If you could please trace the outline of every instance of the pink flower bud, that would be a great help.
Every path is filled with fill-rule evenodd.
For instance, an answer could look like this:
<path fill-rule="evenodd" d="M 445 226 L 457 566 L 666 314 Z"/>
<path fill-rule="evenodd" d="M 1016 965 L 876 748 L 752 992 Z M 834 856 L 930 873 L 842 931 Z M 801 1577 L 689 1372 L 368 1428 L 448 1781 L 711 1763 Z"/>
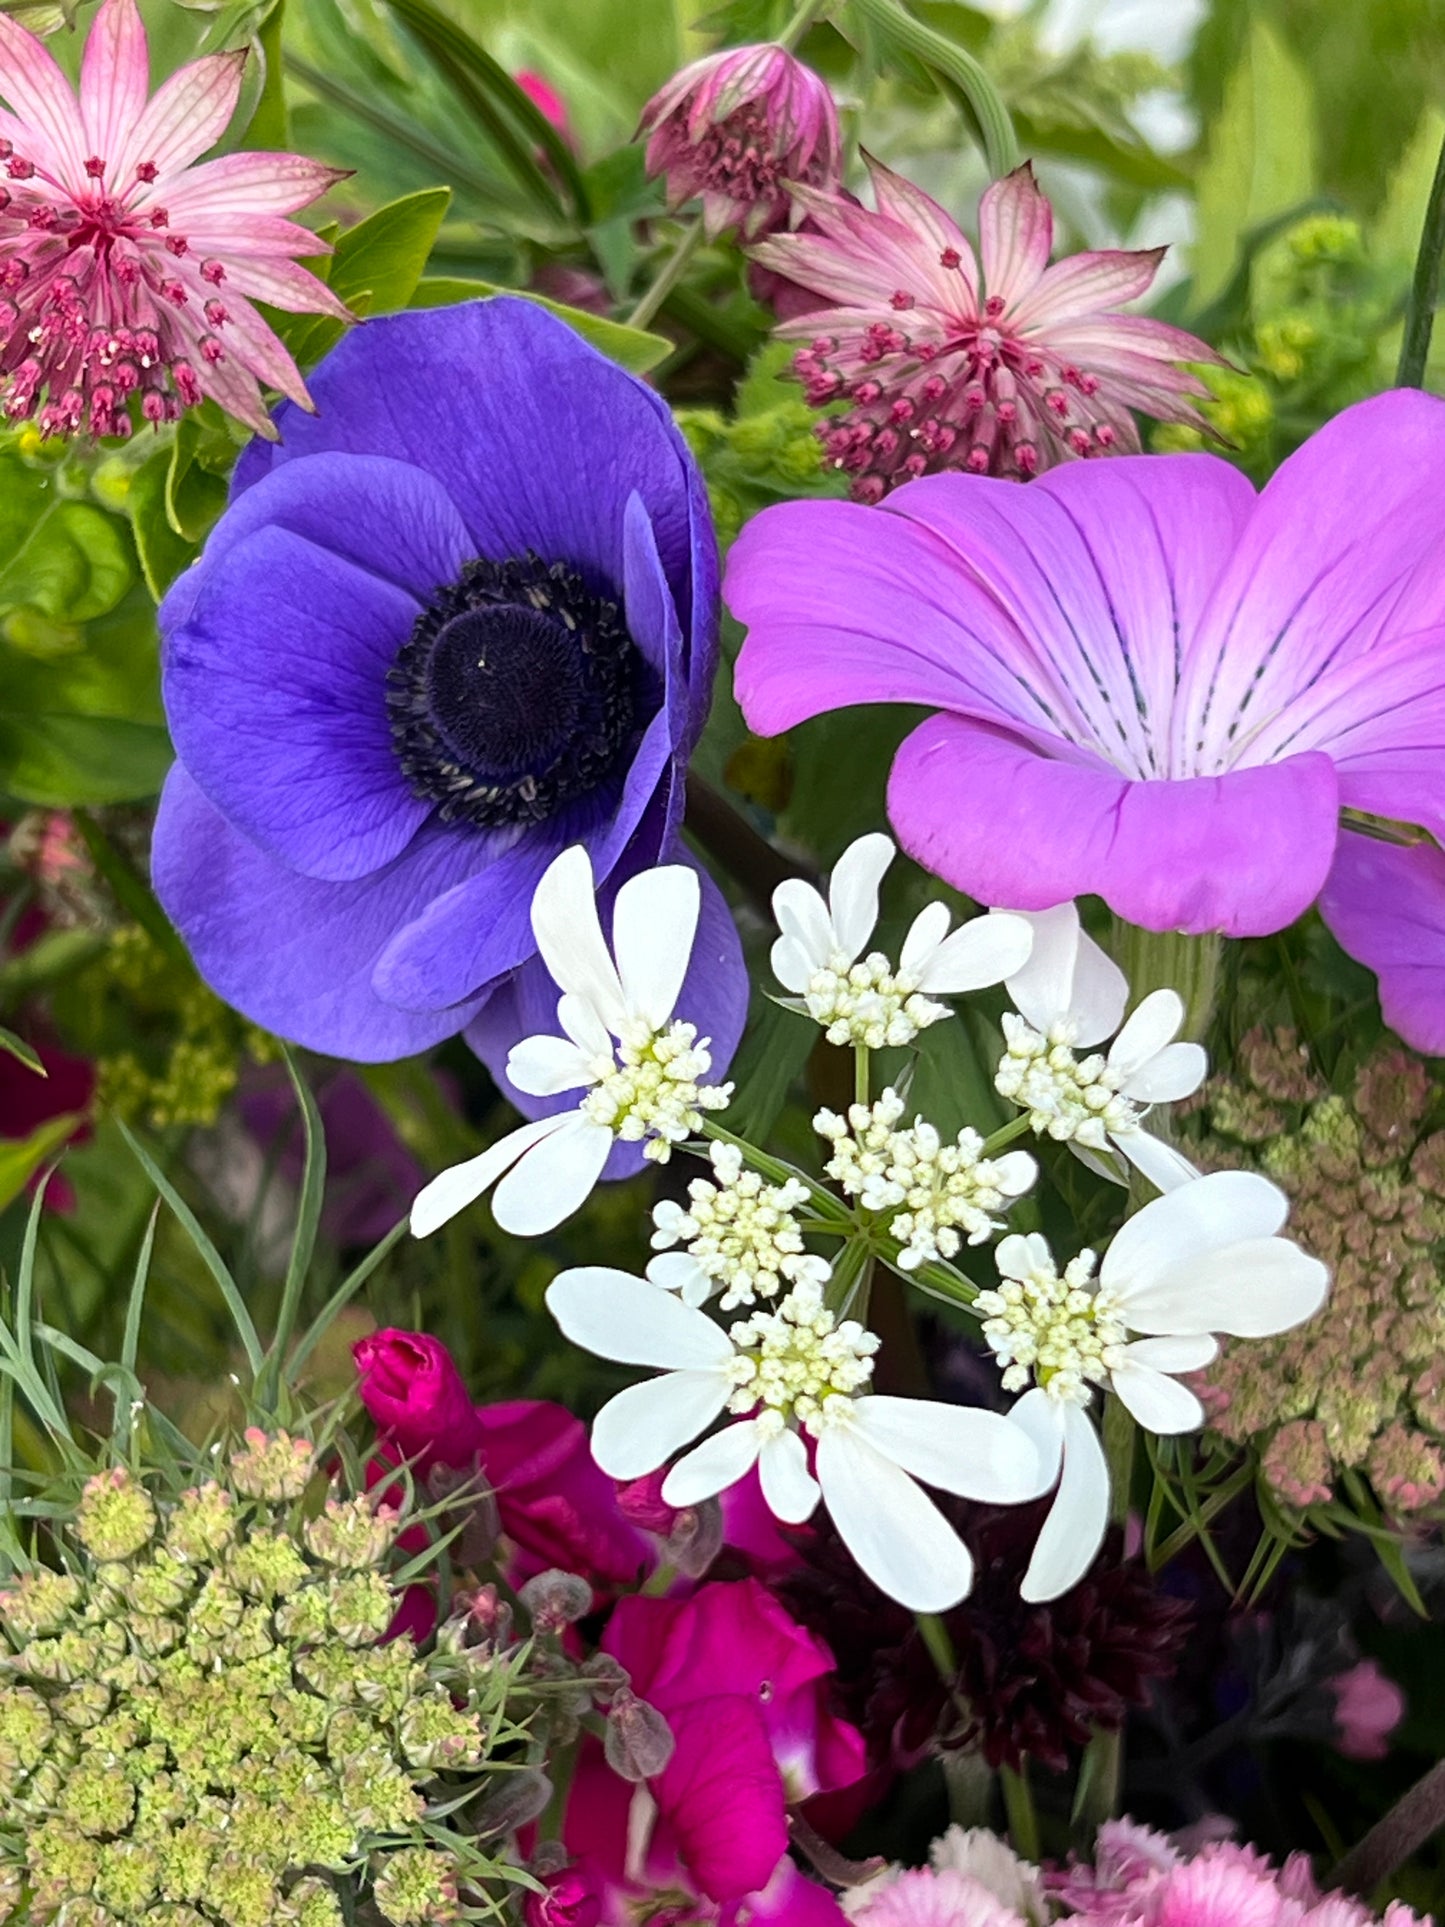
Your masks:
<path fill-rule="evenodd" d="M 596 1880 L 580 1866 L 571 1866 L 545 1876 L 543 1892 L 527 1894 L 522 1914 L 527 1927 L 597 1927 L 602 1912 L 602 1896 Z"/>
<path fill-rule="evenodd" d="M 474 1408 L 457 1366 L 446 1346 L 428 1335 L 391 1328 L 366 1337 L 353 1347 L 362 1401 L 382 1435 L 423 1474 L 440 1464 L 466 1468 L 473 1463 L 483 1439 Z"/>
<path fill-rule="evenodd" d="M 644 109 L 638 133 L 649 135 L 645 162 L 650 175 L 666 175 L 669 200 L 675 207 L 696 196 L 702 196 L 704 227 L 710 238 L 736 227 L 750 240 L 789 223 L 793 183 L 832 190 L 838 183 L 841 141 L 835 105 L 825 82 L 779 45 L 763 44 L 721 51 L 692 63 L 675 75 Z"/>
<path fill-rule="evenodd" d="M 1336 1697 L 1335 1715 L 1338 1729 L 1334 1742 L 1335 1750 L 1346 1758 L 1368 1761 L 1387 1757 L 1389 1737 L 1405 1716 L 1406 1699 L 1399 1687 L 1382 1672 L 1375 1660 L 1366 1659 L 1325 1681 Z"/>

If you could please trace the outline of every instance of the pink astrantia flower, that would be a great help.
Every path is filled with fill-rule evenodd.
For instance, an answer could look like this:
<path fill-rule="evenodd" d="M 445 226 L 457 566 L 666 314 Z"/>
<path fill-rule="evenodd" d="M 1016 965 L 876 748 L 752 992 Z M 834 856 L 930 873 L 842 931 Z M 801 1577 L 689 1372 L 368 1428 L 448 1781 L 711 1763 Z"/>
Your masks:
<path fill-rule="evenodd" d="M 1097 892 L 1119 916 L 1146 929 L 1262 936 L 1288 926 L 1316 901 L 1344 948 L 1379 973 L 1386 1020 L 1417 1050 L 1445 1052 L 1445 653 L 1445 571 L 1440 562 L 1440 491 L 1445 482 L 1445 402 L 1415 391 L 1395 391 L 1346 409 L 1289 458 L 1258 497 L 1236 469 L 1209 455 L 1165 455 L 1065 465 L 1024 488 L 975 475 L 931 476 L 890 497 L 880 511 L 842 502 L 793 502 L 763 510 L 730 551 L 725 599 L 750 632 L 736 666 L 736 692 L 751 729 L 769 736 L 833 707 L 876 702 L 919 704 L 936 711 L 905 739 L 891 770 L 888 807 L 901 844 L 925 866 L 981 902 L 1034 911 Z M 1359 814 L 1415 826 L 1436 840 L 1406 847 L 1359 834 Z"/>
<path fill-rule="evenodd" d="M 0 13 L 0 129 L 0 411 L 12 420 L 35 417 L 44 434 L 127 435 L 133 397 L 148 422 L 171 420 L 207 395 L 259 433 L 273 435 L 257 384 L 262 380 L 306 407 L 310 399 L 293 360 L 253 305 L 257 298 L 284 310 L 349 318 L 344 304 L 292 257 L 327 253 L 327 243 L 283 217 L 315 200 L 340 175 L 302 156 L 240 152 L 193 166 L 224 132 L 238 101 L 245 52 L 210 55 L 179 70 L 149 99 L 148 44 L 135 0 L 103 0 L 86 41 L 78 96 L 40 40 Z"/>
<path fill-rule="evenodd" d="M 831 188 L 838 174 L 841 141 L 836 109 L 826 83 L 780 45 L 762 44 L 726 50 L 695 61 L 676 74 L 645 107 L 638 132 L 649 136 L 645 162 L 650 175 L 666 174 L 669 200 L 674 207 L 701 195 L 704 227 L 710 238 L 736 226 L 750 239 L 782 225 L 790 218 L 793 190 L 801 184 Z"/>
<path fill-rule="evenodd" d="M 1150 289 L 1164 250 L 1088 252 L 1049 266 L 1053 211 L 1026 164 L 988 188 L 979 210 L 981 267 L 967 238 L 940 206 L 911 183 L 871 160 L 876 213 L 847 197 L 801 188 L 793 196 L 813 232 L 768 237 L 753 250 L 754 260 L 831 303 L 780 324 L 780 337 L 808 341 L 793 363 L 814 406 L 846 399 L 852 407 L 820 428 L 828 459 L 852 477 L 855 498 L 876 503 L 891 487 L 949 468 L 1023 479 L 1075 457 L 1138 451 L 1139 437 L 1130 411 L 1206 428 L 1190 399 L 1209 391 L 1177 361 L 1218 362 L 1215 352 L 1180 328 L 1118 310 Z"/>

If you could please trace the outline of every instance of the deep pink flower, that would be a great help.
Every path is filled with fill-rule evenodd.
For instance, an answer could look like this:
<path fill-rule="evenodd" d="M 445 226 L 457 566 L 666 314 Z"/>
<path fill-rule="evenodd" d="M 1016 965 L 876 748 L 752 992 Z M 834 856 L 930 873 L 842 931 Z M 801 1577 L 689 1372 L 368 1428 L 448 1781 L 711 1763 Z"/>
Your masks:
<path fill-rule="evenodd" d="M 650 175 L 666 174 L 669 201 L 675 207 L 700 194 L 705 232 L 712 238 L 735 226 L 751 239 L 782 225 L 790 218 L 793 190 L 802 183 L 829 189 L 838 175 L 841 141 L 836 109 L 826 83 L 781 46 L 769 43 L 730 49 L 700 58 L 677 73 L 645 107 L 638 132 L 650 135 L 645 160 Z"/>
<path fill-rule="evenodd" d="M 1384 1759 L 1389 1751 L 1389 1738 L 1404 1718 L 1407 1700 L 1399 1687 L 1383 1673 L 1375 1660 L 1365 1659 L 1325 1681 L 1336 1699 L 1335 1714 L 1338 1731 L 1334 1742 L 1335 1750 L 1347 1758 L 1365 1761 Z"/>
<path fill-rule="evenodd" d="M 1024 479 L 1070 458 L 1138 450 L 1133 408 L 1164 421 L 1208 427 L 1188 398 L 1210 392 L 1177 361 L 1218 362 L 1213 349 L 1178 327 L 1118 310 L 1151 286 L 1164 250 L 1082 252 L 1051 267 L 1052 210 L 1027 164 L 988 188 L 979 206 L 981 269 L 968 239 L 940 206 L 913 184 L 870 160 L 876 212 L 846 197 L 802 189 L 793 196 L 814 232 L 767 237 L 752 251 L 756 262 L 821 295 L 829 305 L 781 323 L 779 336 L 808 341 L 793 363 L 813 405 L 847 399 L 853 407 L 820 430 L 829 459 L 852 477 L 855 498 L 876 503 L 888 489 L 927 473 L 954 469 Z"/>
<path fill-rule="evenodd" d="M 446 1345 L 426 1334 L 388 1328 L 362 1338 L 353 1347 L 362 1401 L 382 1437 L 423 1476 L 439 1464 L 464 1470 L 474 1463 L 483 1443 L 483 1432 L 467 1388 Z"/>
<path fill-rule="evenodd" d="M 224 133 L 238 101 L 245 52 L 209 55 L 175 72 L 150 99 L 147 39 L 135 0 L 103 0 L 86 41 L 78 97 L 40 40 L 0 12 L 0 93 L 13 111 L 0 110 L 0 374 L 6 379 L 2 412 L 13 420 L 34 416 L 45 434 L 127 435 L 133 396 L 147 421 L 172 420 L 207 395 L 259 433 L 273 436 L 257 382 L 264 381 L 306 407 L 310 400 L 295 363 L 252 304 L 257 298 L 284 310 L 350 318 L 344 305 L 292 257 L 329 252 L 326 242 L 283 217 L 315 200 L 340 175 L 297 155 L 239 153 L 193 165 Z"/>
<path fill-rule="evenodd" d="M 572 1865 L 544 1877 L 542 1893 L 531 1892 L 526 1895 L 523 1906 L 524 1927 L 597 1927 L 602 1915 L 603 1897 L 599 1880 L 583 1866 Z"/>

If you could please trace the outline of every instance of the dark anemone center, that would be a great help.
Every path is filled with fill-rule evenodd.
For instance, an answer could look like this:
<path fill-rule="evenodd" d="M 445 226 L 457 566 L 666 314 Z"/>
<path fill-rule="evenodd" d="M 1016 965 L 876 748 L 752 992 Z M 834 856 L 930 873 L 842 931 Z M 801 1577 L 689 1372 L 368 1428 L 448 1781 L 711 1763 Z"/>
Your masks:
<path fill-rule="evenodd" d="M 612 600 L 589 590 L 576 570 L 529 555 L 501 563 L 475 560 L 426 607 L 389 673 L 387 700 L 397 758 L 415 794 L 438 803 L 442 817 L 488 826 L 544 820 L 568 803 L 599 789 L 624 765 L 642 730 L 652 679 Z"/>

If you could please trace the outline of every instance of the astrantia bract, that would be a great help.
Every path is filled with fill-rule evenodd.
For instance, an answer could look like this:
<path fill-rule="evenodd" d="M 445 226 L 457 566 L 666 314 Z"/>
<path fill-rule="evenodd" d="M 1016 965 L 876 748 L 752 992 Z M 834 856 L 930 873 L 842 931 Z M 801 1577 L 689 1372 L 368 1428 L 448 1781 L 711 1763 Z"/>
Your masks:
<path fill-rule="evenodd" d="M 224 133 L 238 102 L 245 51 L 210 55 L 175 72 L 149 100 L 148 44 L 136 0 L 103 0 L 86 41 L 78 96 L 38 38 L 0 12 L 0 95 L 14 112 L 0 112 L 0 404 L 9 419 L 35 418 L 45 434 L 128 435 L 133 397 L 148 421 L 169 420 L 207 395 L 262 434 L 270 432 L 258 380 L 306 405 L 308 393 L 293 360 L 252 303 L 258 299 L 283 310 L 349 317 L 345 305 L 293 258 L 330 252 L 326 241 L 283 217 L 311 203 L 340 175 L 300 155 L 241 152 L 193 165 Z"/>
<path fill-rule="evenodd" d="M 239 464 L 234 494 L 202 557 L 163 604 L 166 706 L 179 759 L 162 797 L 154 853 L 155 887 L 211 985 L 253 1020 L 315 1049 L 366 1062 L 405 1056 L 462 1030 L 497 1075 L 520 1036 L 556 1031 L 556 989 L 540 959 L 528 916 L 537 882 L 561 848 L 582 844 L 606 908 L 625 877 L 662 860 L 689 861 L 677 844 L 685 764 L 706 710 L 715 659 L 716 554 L 701 481 L 662 400 L 531 302 L 501 299 L 371 321 L 347 336 L 313 375 L 319 418 L 283 407 L 281 445 L 254 444 Z M 685 1003 L 723 1069 L 741 1031 L 747 994 L 735 929 L 707 877 Z M 568 1104 L 511 1092 L 532 1116 Z"/>
<path fill-rule="evenodd" d="M 1341 806 L 1444 835 L 1445 571 L 1440 562 L 1439 484 L 1445 473 L 1445 403 L 1404 390 L 1347 409 L 1288 460 L 1259 497 L 1235 468 L 1206 454 L 1068 464 L 1023 487 L 977 476 L 929 476 L 872 509 L 840 502 L 788 503 L 766 510 L 746 528 L 730 555 L 726 598 L 750 632 L 737 665 L 736 691 L 751 728 L 765 736 L 847 703 L 911 703 L 938 710 L 906 738 L 891 770 L 888 810 L 904 847 L 928 868 L 985 903 L 1033 911 L 1096 892 L 1124 919 L 1148 929 L 1258 936 L 1284 928 L 1316 901 L 1345 947 L 1380 971 L 1386 1014 L 1405 1040 L 1427 1051 L 1445 1050 L 1445 866 L 1430 845 L 1408 850 L 1340 829 Z M 1414 907 L 1404 916 L 1390 907 L 1396 882 L 1407 885 Z"/>

